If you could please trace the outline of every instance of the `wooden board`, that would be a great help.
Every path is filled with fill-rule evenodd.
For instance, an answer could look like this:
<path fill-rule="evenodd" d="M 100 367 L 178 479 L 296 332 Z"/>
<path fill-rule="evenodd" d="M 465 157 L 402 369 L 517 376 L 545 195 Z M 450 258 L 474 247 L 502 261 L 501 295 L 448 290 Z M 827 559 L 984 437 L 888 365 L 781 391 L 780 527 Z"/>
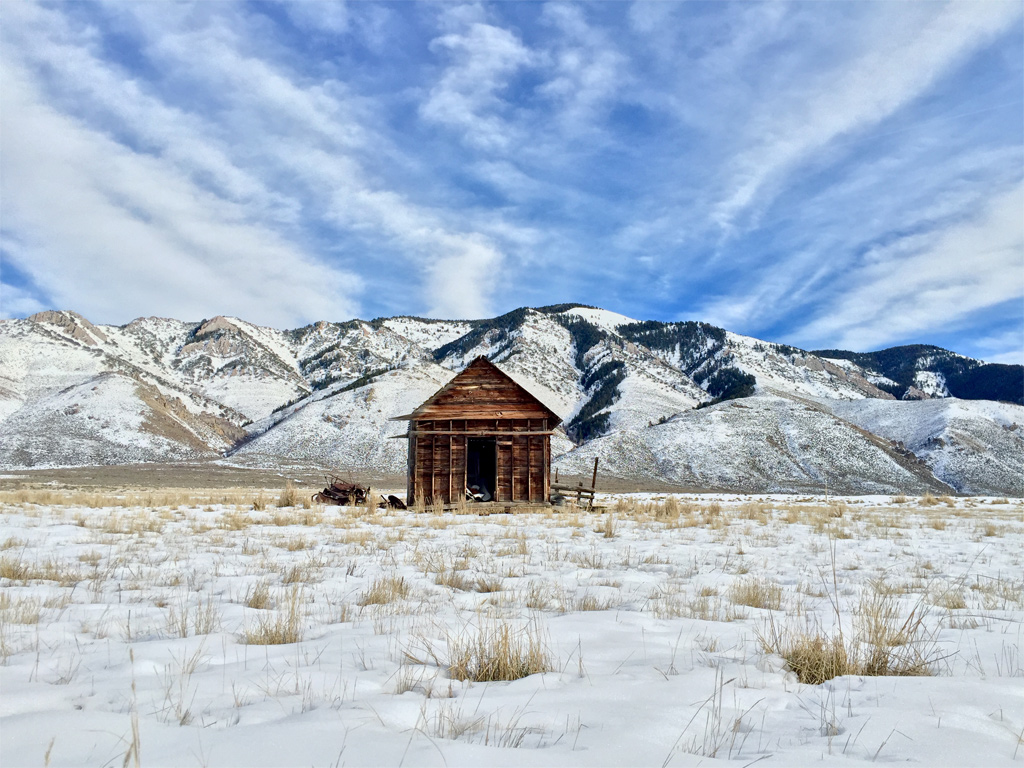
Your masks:
<path fill-rule="evenodd" d="M 456 420 L 501 419 L 534 419 L 547 421 L 546 428 L 552 428 L 561 422 L 556 414 L 526 390 L 484 358 L 479 357 L 406 418 L 418 421 L 426 419 L 452 421 Z"/>

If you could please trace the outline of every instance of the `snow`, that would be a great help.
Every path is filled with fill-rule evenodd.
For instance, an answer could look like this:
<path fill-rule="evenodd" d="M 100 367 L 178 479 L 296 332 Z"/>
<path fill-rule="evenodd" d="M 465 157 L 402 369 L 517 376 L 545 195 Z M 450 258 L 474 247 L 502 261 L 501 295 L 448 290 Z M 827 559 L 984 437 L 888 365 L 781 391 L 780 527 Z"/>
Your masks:
<path fill-rule="evenodd" d="M 947 386 L 945 377 L 941 372 L 931 371 L 916 371 L 914 379 L 914 385 L 923 392 L 931 397 L 943 398 L 951 396 Z"/>
<path fill-rule="evenodd" d="M 414 344 L 427 349 L 435 349 L 459 338 L 469 332 L 472 328 L 472 323 L 463 321 L 430 321 L 409 317 L 394 317 L 384 321 L 384 326 L 407 339 Z"/>
<path fill-rule="evenodd" d="M 406 423 L 391 419 L 410 413 L 451 379 L 455 374 L 435 364 L 425 364 L 412 369 L 388 371 L 361 388 L 345 390 L 344 384 L 340 383 L 282 411 L 277 421 L 254 424 L 252 430 L 257 436 L 231 455 L 242 458 L 259 458 L 270 464 L 280 456 L 312 461 L 335 468 L 376 469 L 388 472 L 405 472 L 407 464 L 407 441 L 389 439 L 406 431 Z"/>
<path fill-rule="evenodd" d="M 492 517 L 273 508 L 261 513 L 220 503 L 166 507 L 61 507 L 15 501 L 9 493 L 0 509 L 2 556 L 0 750 L 3 765 L 131 765 L 132 719 L 136 716 L 142 765 L 752 765 L 864 764 L 907 761 L 922 765 L 1016 765 L 1024 751 L 1024 580 L 1024 506 L 990 498 L 926 499 L 789 497 L 677 496 L 678 516 L 649 494 L 601 498 L 610 515 L 570 511 Z M 839 618 L 847 636 L 860 630 L 859 605 L 885 594 L 898 620 L 923 610 L 932 677 L 843 676 L 817 685 L 803 684 L 757 638 L 768 626 L 815 627 L 833 636 Z M 447 670 L 448 638 L 471 638 L 490 621 L 536 632 L 549 658 L 549 671 L 510 682 L 459 682 Z M 297 594 L 302 641 L 283 645 L 248 645 L 241 640 L 263 620 L 274 621 Z M 741 605 L 734 589 L 755 580 L 782 588 L 777 610 Z M 381 578 L 402 578 L 409 594 L 388 603 L 359 605 L 368 588 Z M 261 582 L 269 586 L 269 610 L 245 605 Z"/>
<path fill-rule="evenodd" d="M 555 460 L 553 466 L 570 474 L 583 474 L 598 456 L 604 471 L 621 478 L 656 480 L 690 488 L 710 488 L 758 492 L 804 489 L 809 491 L 840 490 L 847 492 L 917 492 L 941 490 L 903 465 L 868 436 L 812 402 L 772 396 L 760 395 L 681 413 L 663 423 L 618 432 L 590 441 Z"/>
<path fill-rule="evenodd" d="M 586 374 L 613 360 L 623 364 L 619 397 L 606 408 L 611 434 L 561 460 L 564 466 L 600 455 L 604 466 L 618 466 L 625 475 L 693 486 L 752 490 L 817 489 L 825 466 L 843 467 L 848 457 L 864 474 L 862 487 L 844 486 L 849 492 L 950 490 L 1024 495 L 1024 441 L 1011 425 L 1024 423 L 1020 413 L 1001 424 L 987 417 L 987 406 L 944 420 L 909 403 L 892 404 L 891 396 L 873 386 L 874 375 L 847 361 L 825 359 L 733 333 L 695 375 L 701 382 L 721 366 L 735 366 L 756 376 L 758 397 L 721 415 L 692 409 L 711 398 L 680 368 L 679 349 L 655 351 L 620 339 L 614 329 L 632 319 L 612 312 L 577 307 L 562 314 L 594 323 L 611 334 L 586 352 L 583 371 L 578 368 L 572 336 L 557 316 L 530 310 L 517 314 L 520 324 L 485 334 L 472 349 L 455 351 L 437 365 L 433 351 L 472 330 L 473 323 L 400 317 L 371 322 L 317 323 L 290 332 L 260 327 L 236 318 L 217 317 L 200 323 L 143 317 L 125 326 L 95 326 L 72 312 L 47 312 L 26 320 L 0 320 L 0 466 L 165 460 L 220 455 L 240 445 L 240 454 L 263 463 L 307 460 L 387 472 L 405 471 L 401 442 L 384 440 L 395 432 L 389 418 L 409 412 L 477 355 L 486 355 L 567 423 L 584 408 L 598 388 L 581 386 Z M 100 413 L 80 415 L 72 401 L 55 408 L 65 390 L 81 394 L 99 386 L 112 400 L 103 407 L 139 416 L 115 429 L 90 430 L 106 421 Z M 387 377 L 338 397 L 333 396 L 362 377 L 386 369 Z M 813 408 L 847 420 L 846 427 L 802 410 L 809 400 Z M 933 373 L 918 380 L 934 394 L 945 388 Z M 813 434 L 815 424 L 838 437 L 834 447 Z M 942 482 L 917 479 L 916 459 Z M 113 388 L 102 381 L 111 374 L 137 383 Z M 914 456 L 895 455 L 885 443 L 901 441 Z M 555 455 L 572 447 L 561 438 L 552 448 Z M 764 406 L 773 397 L 797 404 Z M 877 433 L 877 439 L 855 433 L 859 428 Z M 914 426 L 910 413 L 927 415 Z"/>
<path fill-rule="evenodd" d="M 618 336 L 618 326 L 628 324 L 633 324 L 638 321 L 628 317 L 608 310 L 579 307 L 575 307 L 560 313 L 564 316 L 573 316 L 581 318 L 600 328 Z"/>
<path fill-rule="evenodd" d="M 998 488 L 1000 492 L 1024 497 L 1024 406 L 996 401 L 971 401 L 946 398 L 920 401 L 890 401 L 869 399 L 851 402 L 820 400 L 822 406 L 844 419 L 889 440 L 898 441 L 928 463 L 937 477 L 960 491 L 968 493 L 979 492 L 981 488 Z"/>
<path fill-rule="evenodd" d="M 876 397 L 884 394 L 875 389 L 866 379 L 858 366 L 839 366 L 811 354 L 790 356 L 780 352 L 774 345 L 754 338 L 726 332 L 727 348 L 734 358 L 733 365 L 756 378 L 759 391 L 763 392 L 843 399 L 859 399 L 868 396 Z"/>

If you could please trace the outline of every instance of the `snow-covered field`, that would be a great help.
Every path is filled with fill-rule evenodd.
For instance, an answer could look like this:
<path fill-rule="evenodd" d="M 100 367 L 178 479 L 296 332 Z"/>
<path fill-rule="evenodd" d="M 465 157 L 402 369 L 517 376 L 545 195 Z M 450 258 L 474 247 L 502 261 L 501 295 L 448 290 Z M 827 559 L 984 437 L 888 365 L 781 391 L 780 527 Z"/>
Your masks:
<path fill-rule="evenodd" d="M 246 499 L 159 499 L 116 506 L 84 497 L 69 507 L 10 491 L 0 498 L 0 764 L 21 765 L 582 765 L 843 764 L 908 761 L 923 765 L 1024 765 L 1024 505 L 990 498 L 942 499 L 626 495 L 604 498 L 606 514 L 573 511 L 492 516 L 273 507 L 255 512 Z M 931 676 L 846 675 L 818 685 L 804 684 L 760 639 L 788 633 L 840 638 L 852 656 L 879 650 L 926 665 Z M 459 658 L 470 668 L 505 638 L 528 652 L 523 671 L 547 669 L 513 681 L 459 681 Z"/>

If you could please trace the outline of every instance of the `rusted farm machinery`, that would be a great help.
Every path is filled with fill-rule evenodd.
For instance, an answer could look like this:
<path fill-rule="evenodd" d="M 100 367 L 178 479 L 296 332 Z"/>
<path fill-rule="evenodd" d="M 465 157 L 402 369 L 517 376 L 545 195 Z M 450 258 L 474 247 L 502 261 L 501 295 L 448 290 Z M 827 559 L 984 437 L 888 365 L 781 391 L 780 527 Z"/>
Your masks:
<path fill-rule="evenodd" d="M 351 506 L 364 504 L 369 490 L 368 488 L 341 479 L 336 476 L 332 476 L 327 479 L 327 486 L 320 492 L 312 496 L 312 500 L 318 503 L 330 505 Z"/>
<path fill-rule="evenodd" d="M 358 506 L 366 503 L 370 488 L 353 483 L 332 475 L 327 479 L 327 486 L 320 492 L 312 496 L 312 500 L 325 505 Z M 405 510 L 406 506 L 402 500 L 393 495 L 386 496 L 381 495 L 377 507 Z"/>

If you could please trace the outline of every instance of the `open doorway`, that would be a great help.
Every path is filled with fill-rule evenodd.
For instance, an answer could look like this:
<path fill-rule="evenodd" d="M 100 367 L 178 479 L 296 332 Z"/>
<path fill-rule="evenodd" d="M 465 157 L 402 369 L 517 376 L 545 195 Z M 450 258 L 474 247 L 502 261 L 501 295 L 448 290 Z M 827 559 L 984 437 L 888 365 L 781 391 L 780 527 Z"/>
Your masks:
<path fill-rule="evenodd" d="M 494 499 L 496 484 L 496 440 L 493 436 L 492 437 L 469 438 L 467 442 L 467 488 L 472 490 L 474 485 L 480 488 L 478 492 L 474 491 L 474 495 L 482 501 L 489 501 Z"/>

